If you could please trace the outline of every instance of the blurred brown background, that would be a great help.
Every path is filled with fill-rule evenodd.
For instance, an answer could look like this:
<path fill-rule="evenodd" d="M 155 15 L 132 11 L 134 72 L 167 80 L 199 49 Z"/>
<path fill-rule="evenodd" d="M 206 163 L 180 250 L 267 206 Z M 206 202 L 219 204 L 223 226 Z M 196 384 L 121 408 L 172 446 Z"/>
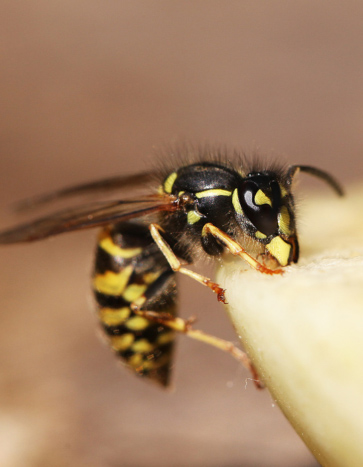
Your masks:
<path fill-rule="evenodd" d="M 0 10 L 0 104 L 0 159 L 1 227 L 19 221 L 4 208 L 15 200 L 66 185 L 152 167 L 153 148 L 175 141 L 225 143 L 228 147 L 282 155 L 291 162 L 316 165 L 330 170 L 347 183 L 361 180 L 363 145 L 363 6 L 361 2 L 325 2 L 119 1 L 104 0 L 22 1 L 3 1 Z M 257 392 L 240 366 L 225 354 L 180 337 L 174 377 L 176 391 L 169 394 L 138 380 L 118 366 L 109 350 L 97 336 L 89 283 L 95 232 L 75 233 L 33 245 L 2 248 L 0 266 L 1 302 L 0 349 L 0 465 L 8 467 L 77 466 L 290 466 L 313 467 L 317 464 L 275 406 L 267 391 Z M 215 298 L 188 280 L 181 280 L 183 317 L 198 313 L 200 328 L 235 341 L 235 334 Z"/>

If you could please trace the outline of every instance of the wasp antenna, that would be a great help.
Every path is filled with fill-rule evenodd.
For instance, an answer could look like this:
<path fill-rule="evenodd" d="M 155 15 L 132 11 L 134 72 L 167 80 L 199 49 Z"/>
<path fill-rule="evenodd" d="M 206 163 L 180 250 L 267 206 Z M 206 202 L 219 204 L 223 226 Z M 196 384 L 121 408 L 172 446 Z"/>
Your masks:
<path fill-rule="evenodd" d="M 340 184 L 333 176 L 326 172 L 317 168 L 311 166 L 299 165 L 290 166 L 287 172 L 287 179 L 290 184 L 297 173 L 301 171 L 309 174 L 321 179 L 327 183 L 339 196 L 344 196 L 344 190 Z"/>

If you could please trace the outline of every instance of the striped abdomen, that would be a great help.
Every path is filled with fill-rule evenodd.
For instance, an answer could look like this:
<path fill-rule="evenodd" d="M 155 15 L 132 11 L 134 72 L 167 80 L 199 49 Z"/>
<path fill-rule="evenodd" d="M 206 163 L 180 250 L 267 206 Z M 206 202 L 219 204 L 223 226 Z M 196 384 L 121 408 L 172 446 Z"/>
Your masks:
<path fill-rule="evenodd" d="M 170 329 L 135 314 L 130 307 L 131 303 L 141 304 L 143 310 L 167 313 L 175 316 L 176 286 L 175 275 L 152 238 L 147 227 L 134 223 L 122 223 L 103 230 L 99 237 L 93 281 L 93 287 L 98 307 L 99 318 L 113 348 L 125 364 L 139 375 L 146 376 L 164 385 L 168 384 L 170 370 L 172 362 L 172 352 L 175 335 Z"/>

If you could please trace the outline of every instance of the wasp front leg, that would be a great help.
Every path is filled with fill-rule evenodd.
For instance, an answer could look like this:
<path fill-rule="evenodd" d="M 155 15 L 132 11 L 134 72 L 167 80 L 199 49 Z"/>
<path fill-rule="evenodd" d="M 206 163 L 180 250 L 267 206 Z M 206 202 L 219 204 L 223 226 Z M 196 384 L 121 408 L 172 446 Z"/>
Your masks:
<path fill-rule="evenodd" d="M 225 290 L 216 283 L 207 277 L 183 267 L 180 261 L 166 241 L 165 241 L 160 233 L 162 229 L 158 224 L 150 224 L 149 228 L 152 236 L 155 242 L 156 243 L 168 262 L 172 270 L 176 272 L 179 272 L 190 277 L 205 286 L 209 287 L 213 292 L 217 294 L 218 301 L 226 304 L 224 292 L 225 294 Z"/>
<path fill-rule="evenodd" d="M 271 275 L 276 274 L 282 274 L 284 270 L 280 269 L 270 269 L 263 264 L 258 261 L 249 254 L 246 251 L 241 245 L 234 240 L 227 234 L 212 224 L 207 222 L 203 228 L 202 232 L 202 236 L 206 237 L 210 235 L 215 239 L 222 243 L 231 254 L 241 257 L 244 260 L 254 269 L 262 273 Z"/>

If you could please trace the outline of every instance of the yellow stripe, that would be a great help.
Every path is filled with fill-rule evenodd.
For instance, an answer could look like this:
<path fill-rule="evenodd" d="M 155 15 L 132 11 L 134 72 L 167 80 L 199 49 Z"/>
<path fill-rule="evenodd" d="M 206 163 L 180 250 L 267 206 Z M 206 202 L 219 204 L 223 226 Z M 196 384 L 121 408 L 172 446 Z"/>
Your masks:
<path fill-rule="evenodd" d="M 139 331 L 143 330 L 150 325 L 150 321 L 145 318 L 141 316 L 134 316 L 128 320 L 125 324 L 125 326 L 129 329 L 133 331 Z"/>
<path fill-rule="evenodd" d="M 127 307 L 124 307 L 119 309 L 103 308 L 99 309 L 99 317 L 102 323 L 108 326 L 115 326 L 123 324 L 130 314 L 131 310 Z"/>
<path fill-rule="evenodd" d="M 132 333 L 127 333 L 120 336 L 112 336 L 110 339 L 113 350 L 118 351 L 123 351 L 127 349 L 133 344 L 135 337 Z"/>
<path fill-rule="evenodd" d="M 146 299 L 146 297 L 144 296 L 142 296 L 132 302 L 133 304 L 134 305 L 140 308 L 141 308 L 144 303 L 145 303 Z"/>
<path fill-rule="evenodd" d="M 134 266 L 130 265 L 126 267 L 120 272 L 118 274 L 111 271 L 107 271 L 104 275 L 98 274 L 93 278 L 93 286 L 96 291 L 104 294 L 117 296 L 122 294 L 126 286 L 133 271 L 133 267 Z"/>
<path fill-rule="evenodd" d="M 115 256 L 125 258 L 129 258 L 133 257 L 142 253 L 142 248 L 122 248 L 114 243 L 109 236 L 105 236 L 99 240 L 99 246 L 105 251 L 112 256 Z"/>
<path fill-rule="evenodd" d="M 286 206 L 283 206 L 278 217 L 278 223 L 279 227 L 283 234 L 287 235 L 291 235 L 290 224 L 290 216 L 288 210 Z"/>
<path fill-rule="evenodd" d="M 147 289 L 147 285 L 143 284 L 132 284 L 127 287 L 122 296 L 127 301 L 131 303 L 138 299 Z"/>
<path fill-rule="evenodd" d="M 199 198 L 217 196 L 231 196 L 231 191 L 220 189 L 209 189 L 211 190 L 207 190 L 196 193 L 196 197 Z"/>
<path fill-rule="evenodd" d="M 187 214 L 187 220 L 188 224 L 192 225 L 199 221 L 199 220 L 203 217 L 196 212 L 194 211 L 189 211 Z"/>
<path fill-rule="evenodd" d="M 139 367 L 141 367 L 143 362 L 143 358 L 141 354 L 138 353 L 133 355 L 128 359 L 128 364 L 136 369 Z"/>
<path fill-rule="evenodd" d="M 167 344 L 173 341 L 175 337 L 175 333 L 173 332 L 164 332 L 158 336 L 157 341 L 158 344 L 161 345 Z"/>
<path fill-rule="evenodd" d="M 261 232 L 260 231 L 256 231 L 255 233 L 255 237 L 261 239 L 265 239 L 267 236 Z"/>
<path fill-rule="evenodd" d="M 257 205 L 261 205 L 266 204 L 270 205 L 272 208 L 272 203 L 270 198 L 260 189 L 259 189 L 256 194 L 254 200 Z"/>
<path fill-rule="evenodd" d="M 232 196 L 232 203 L 235 210 L 238 214 L 243 215 L 243 210 L 239 200 L 238 194 L 238 190 L 236 189 L 235 189 Z"/>
<path fill-rule="evenodd" d="M 152 344 L 146 339 L 140 339 L 136 341 L 135 341 L 131 348 L 134 352 L 141 353 L 148 353 L 154 350 L 155 346 Z"/>
<path fill-rule="evenodd" d="M 165 192 L 170 194 L 172 190 L 174 183 L 177 177 L 177 173 L 175 172 L 172 173 L 172 174 L 168 176 L 168 177 L 164 183 L 164 190 Z"/>
<path fill-rule="evenodd" d="M 149 285 L 150 284 L 154 282 L 160 277 L 161 273 L 161 271 L 157 271 L 159 272 L 150 272 L 146 273 L 143 275 L 143 279 L 144 283 Z"/>
<path fill-rule="evenodd" d="M 271 255 L 277 259 L 281 266 L 285 266 L 288 264 L 289 254 L 290 256 L 291 245 L 285 242 L 281 237 L 278 236 L 273 238 L 273 239 L 270 243 L 266 245 L 266 249 L 271 253 Z"/>
<path fill-rule="evenodd" d="M 156 370 L 161 367 L 169 363 L 171 357 L 169 352 L 167 352 L 167 353 L 160 356 L 156 359 L 152 359 L 144 361 L 143 364 L 143 369 L 152 370 Z"/>

